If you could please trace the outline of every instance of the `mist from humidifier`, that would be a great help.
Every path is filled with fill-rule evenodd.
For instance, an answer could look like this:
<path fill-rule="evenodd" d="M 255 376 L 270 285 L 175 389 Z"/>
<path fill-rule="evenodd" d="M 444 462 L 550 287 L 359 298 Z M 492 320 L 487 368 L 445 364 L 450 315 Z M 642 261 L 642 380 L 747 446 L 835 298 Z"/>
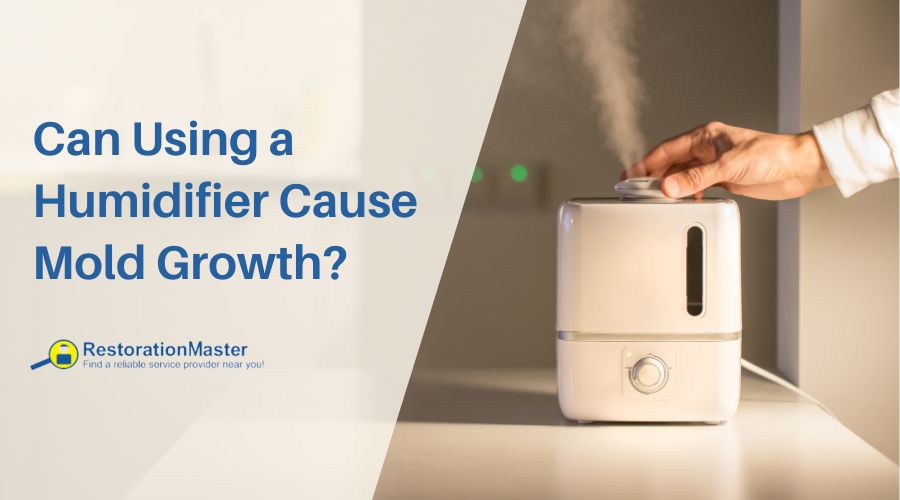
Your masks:
<path fill-rule="evenodd" d="M 601 130 L 605 131 L 608 145 L 615 153 L 624 168 L 641 159 L 645 151 L 645 141 L 639 125 L 640 113 L 644 98 L 642 83 L 637 72 L 637 58 L 634 52 L 635 13 L 633 3 L 628 0 L 571 0 L 567 23 L 573 41 L 593 80 L 593 97 L 599 109 L 598 119 Z"/>

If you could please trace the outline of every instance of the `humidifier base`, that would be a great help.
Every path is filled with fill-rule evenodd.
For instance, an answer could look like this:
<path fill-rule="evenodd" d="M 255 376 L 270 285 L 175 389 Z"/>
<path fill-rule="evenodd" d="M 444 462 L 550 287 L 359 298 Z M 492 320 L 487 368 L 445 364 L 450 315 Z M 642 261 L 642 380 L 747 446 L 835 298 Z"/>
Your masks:
<path fill-rule="evenodd" d="M 730 419 L 736 412 L 740 394 L 740 366 L 741 346 L 740 333 L 712 336 L 724 340 L 646 340 L 647 336 L 634 335 L 634 340 L 585 340 L 591 336 L 560 332 L 557 342 L 557 363 L 559 402 L 563 413 L 568 419 L 580 421 L 671 422 L 721 422 Z"/>

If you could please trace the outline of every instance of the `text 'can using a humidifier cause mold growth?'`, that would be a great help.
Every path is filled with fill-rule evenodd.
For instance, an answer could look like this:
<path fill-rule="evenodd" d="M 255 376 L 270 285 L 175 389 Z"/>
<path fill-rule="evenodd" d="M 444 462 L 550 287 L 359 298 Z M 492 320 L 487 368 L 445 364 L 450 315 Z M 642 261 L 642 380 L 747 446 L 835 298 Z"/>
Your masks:
<path fill-rule="evenodd" d="M 735 416 L 740 394 L 741 329 L 740 218 L 737 204 L 729 199 L 671 200 L 659 190 L 659 179 L 639 178 L 620 182 L 616 187 L 622 198 L 574 199 L 561 204 L 558 221 L 557 304 L 557 358 L 559 401 L 564 416 L 576 421 L 721 422 Z"/>

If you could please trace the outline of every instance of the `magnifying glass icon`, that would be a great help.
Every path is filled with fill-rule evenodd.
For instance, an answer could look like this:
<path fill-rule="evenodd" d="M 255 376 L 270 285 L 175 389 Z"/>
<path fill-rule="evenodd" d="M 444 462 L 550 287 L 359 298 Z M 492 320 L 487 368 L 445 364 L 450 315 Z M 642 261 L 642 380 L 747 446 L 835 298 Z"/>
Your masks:
<path fill-rule="evenodd" d="M 46 365 L 51 364 L 56 367 L 62 369 L 67 369 L 74 366 L 78 358 L 78 350 L 74 343 L 68 340 L 58 340 L 52 344 L 48 352 L 48 357 L 31 365 L 31 370 L 35 370 Z"/>

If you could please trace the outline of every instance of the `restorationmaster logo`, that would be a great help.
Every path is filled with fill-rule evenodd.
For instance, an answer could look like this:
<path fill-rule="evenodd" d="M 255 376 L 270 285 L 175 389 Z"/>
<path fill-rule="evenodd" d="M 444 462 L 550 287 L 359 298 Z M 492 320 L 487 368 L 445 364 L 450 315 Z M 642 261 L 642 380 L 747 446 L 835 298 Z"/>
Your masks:
<path fill-rule="evenodd" d="M 76 362 L 78 358 L 78 350 L 74 343 L 68 340 L 58 340 L 51 345 L 48 353 L 48 357 L 31 365 L 31 369 L 33 370 L 49 364 L 61 369 L 67 369 L 72 367 Z"/>
<path fill-rule="evenodd" d="M 76 365 L 86 369 L 147 369 L 152 370 L 171 369 L 192 370 L 203 369 L 246 370 L 265 368 L 265 361 L 261 359 L 252 359 L 248 357 L 248 346 L 228 343 L 214 344 L 198 340 L 180 344 L 167 344 L 163 342 L 155 342 L 150 344 L 108 343 L 99 343 L 91 341 L 83 341 L 80 347 L 70 340 L 58 340 L 50 346 L 48 357 L 30 365 L 32 371 L 47 365 L 52 365 L 60 369 L 69 369 Z"/>

